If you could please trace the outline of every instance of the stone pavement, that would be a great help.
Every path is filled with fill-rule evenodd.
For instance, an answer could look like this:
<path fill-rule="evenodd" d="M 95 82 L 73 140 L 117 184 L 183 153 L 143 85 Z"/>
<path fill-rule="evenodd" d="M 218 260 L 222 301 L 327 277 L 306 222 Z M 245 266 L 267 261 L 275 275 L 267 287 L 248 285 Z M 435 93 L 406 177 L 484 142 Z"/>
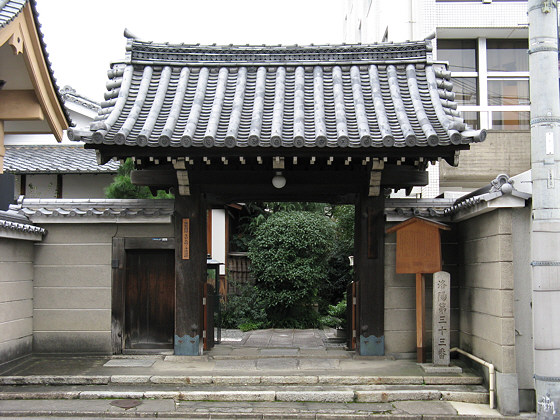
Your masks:
<path fill-rule="evenodd" d="M 195 357 L 160 354 L 109 356 L 45 356 L 35 355 L 0 368 L 0 417 L 78 417 L 154 417 L 199 418 L 329 418 L 436 418 L 483 416 L 475 418 L 501 418 L 497 410 L 489 410 L 487 390 L 481 385 L 482 379 L 472 371 L 464 367 L 463 373 L 441 374 L 427 373 L 413 360 L 398 360 L 388 357 L 361 357 L 333 342 L 330 331 L 310 330 L 265 330 L 242 334 L 238 331 L 224 331 L 224 342 L 203 356 Z"/>
<path fill-rule="evenodd" d="M 298 348 L 315 349 L 325 348 L 325 341 L 329 339 L 328 335 L 333 333 L 329 330 L 307 329 L 303 330 L 295 329 L 269 329 L 265 330 L 260 330 L 250 331 L 244 334 L 237 347 L 244 347 L 271 348 L 270 347 L 300 349 Z M 224 342 L 231 342 L 232 331 L 224 330 Z"/>

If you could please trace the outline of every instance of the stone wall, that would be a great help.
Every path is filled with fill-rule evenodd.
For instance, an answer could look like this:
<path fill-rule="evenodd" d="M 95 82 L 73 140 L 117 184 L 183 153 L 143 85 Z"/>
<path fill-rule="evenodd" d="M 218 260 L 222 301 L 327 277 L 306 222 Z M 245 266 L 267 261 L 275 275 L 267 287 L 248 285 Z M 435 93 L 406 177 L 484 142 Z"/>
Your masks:
<path fill-rule="evenodd" d="M 498 371 L 505 374 L 516 373 L 515 340 L 513 257 L 512 240 L 512 209 L 499 209 L 465 221 L 458 224 L 462 255 L 460 290 L 460 348 L 494 364 Z"/>
<path fill-rule="evenodd" d="M 396 274 L 396 232 L 385 236 L 385 353 L 400 358 L 416 358 L 416 328 L 415 295 L 415 274 Z M 453 229 L 451 232 L 441 231 L 442 246 L 443 270 L 451 273 L 451 347 L 458 345 L 459 336 L 458 332 L 459 322 L 457 261 L 457 250 L 458 246 Z M 425 345 L 430 359 L 432 341 L 432 274 L 426 274 L 426 330 Z M 394 226 L 393 222 L 386 227 Z"/>
<path fill-rule="evenodd" d="M 173 237 L 173 224 L 140 224 L 134 223 L 122 224 L 86 223 L 76 223 L 40 224 L 49 231 L 43 242 L 35 244 L 35 275 L 34 294 L 35 298 L 33 324 L 34 337 L 33 350 L 39 353 L 111 353 L 111 257 L 113 237 Z"/>
<path fill-rule="evenodd" d="M 31 353 L 32 348 L 33 308 L 33 242 L 23 240 L 0 238 L 0 364 L 13 360 Z"/>
<path fill-rule="evenodd" d="M 531 253 L 527 245 L 531 243 L 531 209 L 528 205 L 526 208 L 512 209 L 513 264 L 514 288 L 515 343 L 515 350 L 517 362 L 516 366 L 519 390 L 519 407 L 521 411 L 535 411 L 535 399 L 534 389 L 533 346 L 532 299 L 532 292 Z"/>

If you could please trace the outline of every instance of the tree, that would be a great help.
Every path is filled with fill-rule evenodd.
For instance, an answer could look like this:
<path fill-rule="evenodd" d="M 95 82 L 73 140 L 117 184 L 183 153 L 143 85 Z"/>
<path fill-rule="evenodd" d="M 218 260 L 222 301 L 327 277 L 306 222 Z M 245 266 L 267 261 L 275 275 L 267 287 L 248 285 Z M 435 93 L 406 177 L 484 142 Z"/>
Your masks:
<path fill-rule="evenodd" d="M 130 172 L 134 169 L 134 165 L 131 159 L 127 158 L 125 162 L 119 166 L 118 170 L 113 182 L 105 189 L 105 195 L 107 198 L 124 199 L 134 199 L 173 198 L 173 195 L 159 189 L 155 198 L 148 187 L 144 186 L 133 185 L 130 178 Z"/>
<path fill-rule="evenodd" d="M 331 216 L 335 223 L 335 234 L 333 244 L 332 251 L 328 259 L 328 272 L 325 281 L 321 285 L 319 291 L 319 295 L 321 299 L 319 303 L 321 312 L 326 312 L 329 305 L 334 305 L 339 303 L 343 297 L 348 285 L 353 279 L 351 268 L 349 264 L 349 256 L 354 254 L 354 230 L 355 208 L 353 205 L 338 205 L 332 207 Z"/>
<path fill-rule="evenodd" d="M 249 245 L 249 256 L 258 291 L 257 297 L 264 305 L 270 327 L 308 327 L 317 326 L 318 315 L 311 306 L 317 302 L 317 294 L 320 283 L 325 281 L 327 273 L 327 256 L 331 250 L 334 233 L 334 223 L 322 214 L 303 211 L 283 211 L 270 215 L 256 230 L 255 236 Z"/>

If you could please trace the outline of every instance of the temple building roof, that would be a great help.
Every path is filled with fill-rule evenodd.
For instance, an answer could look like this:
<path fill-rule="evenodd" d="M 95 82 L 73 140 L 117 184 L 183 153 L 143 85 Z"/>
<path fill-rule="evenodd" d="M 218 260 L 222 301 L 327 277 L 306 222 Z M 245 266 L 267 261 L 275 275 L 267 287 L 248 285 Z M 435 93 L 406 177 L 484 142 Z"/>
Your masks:
<path fill-rule="evenodd" d="M 103 165 L 97 165 L 96 151 L 73 145 L 62 145 L 42 146 L 36 145 L 20 146 L 6 146 L 6 152 L 4 160 L 4 169 L 6 173 L 21 174 L 57 174 L 55 173 L 67 174 L 71 173 L 78 174 L 92 173 L 93 174 L 105 173 L 112 174 L 116 173 L 120 163 L 115 161 L 110 161 Z"/>
<path fill-rule="evenodd" d="M 103 104 L 96 119 L 89 127 L 69 130 L 69 138 L 94 145 L 150 147 L 187 149 L 195 147 L 218 148 L 336 148 L 377 151 L 393 149 L 446 147 L 463 148 L 470 143 L 484 140 L 486 133 L 469 129 L 457 111 L 449 73 L 443 64 L 431 62 L 431 40 L 394 44 L 302 46 L 226 46 L 174 45 L 140 41 L 131 37 L 128 41 L 126 61 L 112 65 Z M 112 156 L 122 157 L 123 151 Z"/>
<path fill-rule="evenodd" d="M 36 0 L 0 0 L 0 47 L 6 49 L 10 46 L 11 51 L 2 53 L 2 62 L 5 71 L 2 75 L 1 102 L 4 106 L 0 110 L 0 119 L 5 120 L 5 132 L 18 133 L 53 133 L 59 142 L 63 139 L 63 132 L 72 122 L 68 111 L 65 107 L 63 99 L 59 91 L 41 29 L 36 8 Z M 22 54 L 25 61 L 19 61 L 16 56 Z M 30 125 L 29 121 L 35 122 Z"/>
<path fill-rule="evenodd" d="M 4 27 L 16 17 L 21 11 L 27 2 L 27 0 L 9 0 L 4 2 L 0 6 L 0 28 Z"/>

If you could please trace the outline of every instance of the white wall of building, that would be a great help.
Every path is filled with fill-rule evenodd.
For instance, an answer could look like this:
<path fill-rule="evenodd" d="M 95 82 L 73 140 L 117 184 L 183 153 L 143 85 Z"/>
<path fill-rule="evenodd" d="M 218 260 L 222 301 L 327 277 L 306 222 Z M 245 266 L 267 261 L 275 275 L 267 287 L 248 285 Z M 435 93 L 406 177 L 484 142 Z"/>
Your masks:
<path fill-rule="evenodd" d="M 104 190 L 113 180 L 114 174 L 62 174 L 62 198 L 66 199 L 85 198 L 105 198 Z M 26 181 L 25 194 L 26 198 L 57 198 L 57 174 L 38 174 L 36 175 L 26 175 Z M 17 200 L 21 191 L 21 175 L 15 175 L 14 200 Z"/>
<path fill-rule="evenodd" d="M 114 174 L 69 174 L 63 176 L 63 198 L 73 199 L 74 198 L 104 198 L 105 196 L 104 189 L 113 182 Z"/>
<path fill-rule="evenodd" d="M 223 264 L 220 267 L 220 274 L 225 274 L 225 269 L 226 255 L 226 213 L 224 209 L 212 209 L 212 240 L 211 255 L 213 259 L 218 261 Z"/>
<path fill-rule="evenodd" d="M 25 180 L 25 194 L 26 198 L 57 198 L 57 176 L 54 174 L 40 174 L 38 175 L 26 175 Z M 20 175 L 16 175 L 15 180 L 14 198 L 16 199 L 20 195 L 22 178 Z"/>

